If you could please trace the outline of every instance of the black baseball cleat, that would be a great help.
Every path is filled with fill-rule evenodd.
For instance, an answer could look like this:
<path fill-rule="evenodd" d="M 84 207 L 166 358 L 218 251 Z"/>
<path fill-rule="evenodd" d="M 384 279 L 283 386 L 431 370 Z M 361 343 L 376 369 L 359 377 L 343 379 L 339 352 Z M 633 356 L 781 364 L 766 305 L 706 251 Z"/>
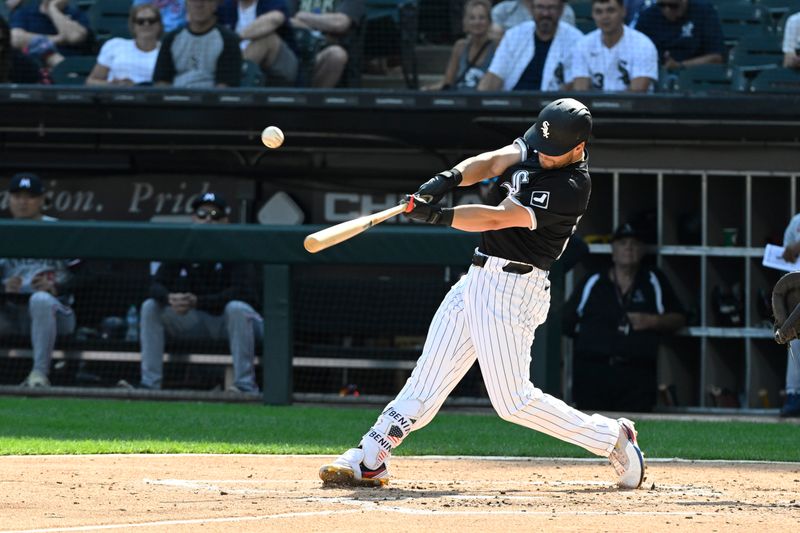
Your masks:
<path fill-rule="evenodd" d="M 386 461 L 376 469 L 372 470 L 365 467 L 362 462 L 364 455 L 362 448 L 352 448 L 341 455 L 332 463 L 324 465 L 319 469 L 319 474 L 324 486 L 346 486 L 379 487 L 386 485 L 390 479 Z"/>

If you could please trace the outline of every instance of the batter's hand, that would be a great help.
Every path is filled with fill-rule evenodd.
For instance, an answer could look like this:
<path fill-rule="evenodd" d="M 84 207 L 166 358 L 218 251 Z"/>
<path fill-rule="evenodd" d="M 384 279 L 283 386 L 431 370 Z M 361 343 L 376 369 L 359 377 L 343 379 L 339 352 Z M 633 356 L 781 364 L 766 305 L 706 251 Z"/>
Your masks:
<path fill-rule="evenodd" d="M 405 200 L 407 203 L 407 208 L 404 213 L 409 219 L 436 225 L 451 225 L 453 218 L 453 209 L 440 207 L 427 202 L 413 195 L 406 195 Z"/>
<path fill-rule="evenodd" d="M 441 201 L 441 200 L 446 193 L 455 188 L 460 184 L 463 178 L 460 171 L 456 169 L 452 169 L 438 173 L 432 178 L 423 184 L 414 195 L 430 204 L 435 204 Z"/>

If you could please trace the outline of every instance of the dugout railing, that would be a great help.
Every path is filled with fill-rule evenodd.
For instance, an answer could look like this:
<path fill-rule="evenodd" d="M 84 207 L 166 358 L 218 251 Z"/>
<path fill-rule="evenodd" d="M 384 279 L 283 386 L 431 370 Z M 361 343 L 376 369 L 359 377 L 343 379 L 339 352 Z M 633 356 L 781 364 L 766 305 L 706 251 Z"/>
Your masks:
<path fill-rule="evenodd" d="M 71 258 L 133 261 L 252 262 L 260 265 L 263 278 L 262 311 L 265 332 L 260 362 L 263 373 L 263 401 L 274 406 L 293 402 L 293 374 L 296 369 L 376 369 L 410 371 L 419 352 L 418 348 L 391 350 L 377 345 L 351 349 L 318 343 L 297 351 L 296 325 L 292 321 L 302 310 L 293 309 L 292 296 L 302 289 L 318 294 L 317 312 L 330 309 L 329 323 L 310 324 L 316 332 L 337 331 L 359 320 L 366 321 L 366 328 L 378 328 L 386 310 L 400 304 L 391 300 L 408 287 L 422 285 L 419 289 L 427 292 L 427 307 L 438 305 L 439 294 L 428 294 L 431 281 L 399 278 L 392 293 L 380 292 L 375 284 L 351 282 L 356 290 L 342 293 L 344 298 L 359 292 L 380 302 L 370 316 L 344 313 L 346 307 L 335 293 L 324 294 L 325 280 L 305 279 L 304 268 L 368 268 L 372 265 L 391 265 L 397 269 L 457 265 L 466 269 L 477 241 L 476 236 L 447 229 L 403 227 L 376 228 L 347 242 L 317 254 L 309 254 L 302 247 L 303 238 L 319 226 L 279 226 L 235 225 L 220 226 L 141 223 L 73 222 L 43 223 L 0 220 L 0 238 L 5 245 L 1 256 L 12 258 Z M 57 341 L 55 359 L 80 359 L 134 362 L 138 360 L 136 345 L 129 342 L 107 343 L 100 350 L 96 341 L 83 341 L 71 336 Z M 546 327 L 538 337 L 532 369 L 540 386 L 549 391 L 558 391 L 560 357 L 558 320 L 551 333 Z M 183 353 L 167 356 L 166 361 L 201 364 L 230 364 L 224 343 L 197 343 Z M 431 309 L 422 310 L 406 303 L 414 317 L 414 330 L 423 335 L 432 314 Z M 1 346 L 4 356 L 27 357 L 31 353 L 23 348 L 24 339 L 18 338 L 15 344 Z M 556 298 L 562 297 L 555 282 Z"/>

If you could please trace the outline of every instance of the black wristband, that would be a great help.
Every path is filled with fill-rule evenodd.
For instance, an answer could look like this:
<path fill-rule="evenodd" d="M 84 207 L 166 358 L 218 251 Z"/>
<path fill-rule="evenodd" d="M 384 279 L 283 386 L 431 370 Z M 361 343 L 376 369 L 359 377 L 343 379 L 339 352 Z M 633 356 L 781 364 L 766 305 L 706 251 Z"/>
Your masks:
<path fill-rule="evenodd" d="M 463 175 L 462 174 L 458 169 L 454 168 L 453 168 L 448 172 L 450 172 L 453 180 L 456 186 L 457 186 L 461 183 L 463 179 Z"/>
<path fill-rule="evenodd" d="M 454 208 L 441 208 L 439 211 L 439 215 L 433 224 L 448 226 L 452 226 L 454 215 Z"/>

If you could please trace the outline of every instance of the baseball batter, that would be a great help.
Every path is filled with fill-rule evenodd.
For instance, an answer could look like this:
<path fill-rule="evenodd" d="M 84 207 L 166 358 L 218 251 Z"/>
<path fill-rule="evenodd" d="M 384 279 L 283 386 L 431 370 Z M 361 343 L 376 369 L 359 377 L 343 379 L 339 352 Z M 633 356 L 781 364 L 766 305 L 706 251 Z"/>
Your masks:
<path fill-rule="evenodd" d="M 573 99 L 559 99 L 546 106 L 526 134 L 503 148 L 466 159 L 451 170 L 441 172 L 422 185 L 414 195 L 409 197 L 408 218 L 433 224 L 448 225 L 463 231 L 481 232 L 481 242 L 474 254 L 469 272 L 451 288 L 432 320 L 421 357 L 404 387 L 362 438 L 359 444 L 319 470 L 325 484 L 382 485 L 388 482 L 390 454 L 411 432 L 422 428 L 432 420 L 449 394 L 477 359 L 492 405 L 501 418 L 547 434 L 611 459 L 622 488 L 637 488 L 643 482 L 645 467 L 633 423 L 625 419 L 614 420 L 597 414 L 589 416 L 534 387 L 529 378 L 530 352 L 536 328 L 545 321 L 550 302 L 548 271 L 562 253 L 588 205 L 591 188 L 586 147 L 593 123 L 588 107 Z M 498 175 L 491 205 L 469 205 L 447 208 L 437 205 L 444 195 L 457 186 L 468 186 Z"/>

